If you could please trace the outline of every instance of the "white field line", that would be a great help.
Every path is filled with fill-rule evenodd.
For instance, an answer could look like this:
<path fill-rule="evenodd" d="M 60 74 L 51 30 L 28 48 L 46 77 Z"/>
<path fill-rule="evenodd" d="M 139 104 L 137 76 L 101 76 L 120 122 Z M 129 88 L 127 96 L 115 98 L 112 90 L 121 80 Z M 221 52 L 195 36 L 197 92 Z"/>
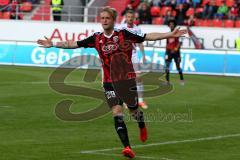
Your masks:
<path fill-rule="evenodd" d="M 135 145 L 131 147 L 133 148 L 142 148 L 155 146 L 168 145 L 172 144 L 187 143 L 194 142 L 205 141 L 218 140 L 227 138 L 240 137 L 240 133 L 236 134 L 233 134 L 225 135 L 210 137 L 206 137 L 195 139 L 182 140 L 176 141 L 169 141 L 165 142 L 153 143 L 142 145 Z M 90 153 L 105 152 L 110 151 L 123 149 L 118 147 L 118 148 L 101 149 L 97 150 L 87 150 L 79 152 L 81 153 L 85 153 L 85 154 L 89 153 L 90 155 Z"/>
<path fill-rule="evenodd" d="M 9 108 L 13 106 L 11 106 L 0 106 L 0 108 Z"/>
<path fill-rule="evenodd" d="M 166 157 L 158 158 L 154 157 L 142 156 L 135 156 L 135 158 L 143 159 L 158 160 L 172 160 L 174 159 L 164 158 Z M 86 154 L 97 155 L 110 156 L 117 157 L 121 157 L 124 155 L 118 154 L 114 154 L 102 153 L 96 152 L 94 153 L 84 153 Z"/>

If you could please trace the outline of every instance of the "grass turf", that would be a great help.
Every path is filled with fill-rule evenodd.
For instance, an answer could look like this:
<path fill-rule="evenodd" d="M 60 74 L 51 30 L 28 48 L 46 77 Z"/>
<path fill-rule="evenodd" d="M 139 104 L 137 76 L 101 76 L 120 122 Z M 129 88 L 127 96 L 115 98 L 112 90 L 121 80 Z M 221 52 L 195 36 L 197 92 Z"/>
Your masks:
<path fill-rule="evenodd" d="M 124 157 L 111 155 L 112 154 L 120 154 L 120 150 L 101 152 L 109 155 L 82 154 L 81 151 L 90 150 L 95 150 L 122 146 L 115 132 L 112 118 L 110 114 L 96 120 L 88 122 L 68 122 L 59 120 L 54 113 L 54 108 L 57 102 L 67 98 L 75 100 L 75 102 L 71 109 L 74 112 L 78 112 L 85 111 L 98 104 L 99 100 L 94 99 L 81 96 L 62 95 L 50 89 L 48 82 L 48 78 L 54 69 L 47 68 L 0 66 L 0 157 L 1 160 L 95 160 L 124 160 Z M 187 121 L 180 121 L 168 119 L 150 119 L 147 124 L 149 131 L 149 139 L 145 144 L 173 141 L 178 141 L 208 137 L 221 136 L 240 133 L 240 97 L 240 83 L 239 78 L 235 77 L 204 76 L 194 75 L 185 75 L 186 85 L 181 87 L 178 82 L 178 75 L 171 75 L 171 79 L 174 85 L 174 89 L 171 93 L 156 97 L 146 99 L 150 108 L 145 111 L 146 116 L 155 116 L 159 113 L 175 115 L 188 115 Z M 161 145 L 143 147 L 134 149 L 137 155 L 146 157 L 139 157 L 134 159 L 162 159 L 185 160 L 240 160 L 240 136 L 227 138 Z M 95 82 L 87 84 L 81 80 L 84 74 L 84 70 L 77 70 L 68 77 L 68 81 L 79 81 L 79 85 L 92 87 L 101 90 L 101 84 L 99 79 Z M 128 121 L 127 125 L 132 146 L 142 144 L 138 138 L 138 130 L 137 126 L 134 122 Z"/>

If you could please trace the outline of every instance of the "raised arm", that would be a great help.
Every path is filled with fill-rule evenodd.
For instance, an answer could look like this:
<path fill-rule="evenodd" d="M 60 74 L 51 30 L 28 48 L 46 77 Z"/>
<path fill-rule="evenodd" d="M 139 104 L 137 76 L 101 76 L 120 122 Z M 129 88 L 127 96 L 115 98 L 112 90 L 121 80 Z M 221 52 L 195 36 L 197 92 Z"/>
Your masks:
<path fill-rule="evenodd" d="M 54 43 L 49 39 L 47 37 L 43 37 L 45 38 L 45 40 L 41 39 L 38 40 L 37 43 L 38 44 L 42 47 L 48 48 L 52 47 L 61 48 L 68 49 L 72 49 L 79 48 L 78 43 L 77 45 L 77 41 L 72 41 L 58 42 Z"/>
<path fill-rule="evenodd" d="M 175 28 L 173 32 L 161 33 L 154 32 L 156 33 L 150 33 L 146 34 L 145 39 L 143 40 L 150 41 L 154 41 L 164 39 L 176 37 L 180 37 L 187 33 L 187 30 L 186 29 L 180 30 L 179 28 Z"/>

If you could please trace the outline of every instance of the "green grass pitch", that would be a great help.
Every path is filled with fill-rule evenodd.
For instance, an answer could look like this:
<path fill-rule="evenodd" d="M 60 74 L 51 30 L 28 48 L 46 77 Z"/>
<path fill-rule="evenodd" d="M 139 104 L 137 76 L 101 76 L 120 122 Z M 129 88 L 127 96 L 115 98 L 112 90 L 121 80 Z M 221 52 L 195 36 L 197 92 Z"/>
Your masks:
<path fill-rule="evenodd" d="M 81 96 L 76 96 L 62 95 L 49 88 L 48 82 L 48 78 L 54 69 L 48 68 L 22 67 L 5 66 L 0 66 L 0 160 L 125 160 L 126 158 L 120 156 L 121 150 L 121 144 L 114 129 L 111 113 L 101 118 L 87 122 L 70 122 L 59 120 L 54 113 L 55 104 L 65 98 L 76 100 L 71 109 L 72 112 L 80 112 L 85 111 L 98 104 L 100 101 Z M 138 138 L 138 129 L 135 122 L 129 121 L 127 123 L 131 144 L 138 157 L 134 158 L 138 160 L 147 159 L 172 160 L 240 160 L 240 81 L 239 77 L 203 76 L 197 75 L 185 75 L 186 83 L 184 87 L 178 84 L 178 75 L 171 74 L 171 79 L 174 85 L 174 90 L 170 93 L 160 96 L 146 99 L 150 109 L 145 110 L 145 115 L 153 115 L 160 112 L 167 114 L 178 115 L 188 115 L 187 121 L 173 120 L 150 120 L 147 124 L 149 132 L 149 140 L 145 143 L 141 143 Z M 74 82 L 79 81 L 78 85 L 89 86 L 101 90 L 101 85 L 100 80 L 89 84 L 82 82 L 83 70 L 77 70 L 66 79 L 70 82 Z M 108 149 L 104 151 L 94 151 L 92 150 Z"/>

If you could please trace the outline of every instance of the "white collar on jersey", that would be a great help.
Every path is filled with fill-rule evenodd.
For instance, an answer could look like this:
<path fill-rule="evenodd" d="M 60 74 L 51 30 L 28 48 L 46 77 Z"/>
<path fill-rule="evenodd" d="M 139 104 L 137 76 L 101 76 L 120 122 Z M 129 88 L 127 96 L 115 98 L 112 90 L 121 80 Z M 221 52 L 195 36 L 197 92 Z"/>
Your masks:
<path fill-rule="evenodd" d="M 104 35 L 106 38 L 110 38 L 113 34 L 114 32 L 114 28 L 112 32 L 110 35 L 106 35 L 104 32 Z"/>
<path fill-rule="evenodd" d="M 137 26 L 134 24 L 131 26 L 130 27 L 127 23 L 126 26 L 128 28 L 133 28 Z"/>

